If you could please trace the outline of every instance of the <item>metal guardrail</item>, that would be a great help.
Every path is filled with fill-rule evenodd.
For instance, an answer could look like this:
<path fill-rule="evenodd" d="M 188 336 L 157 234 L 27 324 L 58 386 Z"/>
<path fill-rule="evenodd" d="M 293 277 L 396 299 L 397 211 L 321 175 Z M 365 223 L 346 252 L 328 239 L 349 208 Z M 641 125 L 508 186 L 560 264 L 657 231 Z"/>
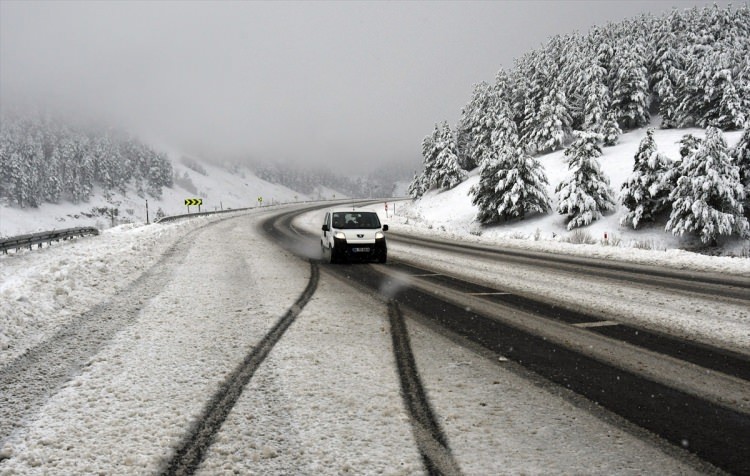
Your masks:
<path fill-rule="evenodd" d="M 165 216 L 161 218 L 153 221 L 156 223 L 163 223 L 180 219 L 187 218 L 192 218 L 202 216 L 212 215 L 226 213 L 236 212 L 254 209 L 259 207 L 247 207 L 245 208 L 229 209 L 214 211 L 200 212 L 177 215 Z"/>
<path fill-rule="evenodd" d="M 88 235 L 99 235 L 99 229 L 92 227 L 78 227 L 73 228 L 35 233 L 0 239 L 0 250 L 4 253 L 12 249 L 18 250 L 22 248 L 27 248 L 32 249 L 36 244 L 40 249 L 44 243 L 50 243 L 54 241 L 66 240 L 76 237 Z"/>
<path fill-rule="evenodd" d="M 347 202 L 353 200 L 349 198 L 344 199 L 320 200 L 307 200 L 292 202 L 288 202 L 278 203 L 260 206 L 256 206 L 232 209 L 219 210 L 184 214 L 167 216 L 154 220 L 154 223 L 163 223 L 180 219 L 191 218 L 203 216 L 252 210 L 263 210 L 286 205 L 304 203 L 331 202 Z"/>

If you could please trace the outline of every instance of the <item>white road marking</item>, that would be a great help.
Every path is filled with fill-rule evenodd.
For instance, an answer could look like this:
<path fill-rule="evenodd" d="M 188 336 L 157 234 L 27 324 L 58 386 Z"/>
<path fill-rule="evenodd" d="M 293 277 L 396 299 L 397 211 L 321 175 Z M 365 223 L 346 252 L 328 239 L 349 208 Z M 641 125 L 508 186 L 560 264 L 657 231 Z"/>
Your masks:
<path fill-rule="evenodd" d="M 619 325 L 619 322 L 609 321 L 598 321 L 594 322 L 581 323 L 573 324 L 573 326 L 581 328 L 590 328 L 599 327 L 612 326 Z"/>
<path fill-rule="evenodd" d="M 477 296 L 496 295 L 510 295 L 513 293 L 503 292 L 480 292 L 476 293 L 468 293 L 466 294 Z"/>

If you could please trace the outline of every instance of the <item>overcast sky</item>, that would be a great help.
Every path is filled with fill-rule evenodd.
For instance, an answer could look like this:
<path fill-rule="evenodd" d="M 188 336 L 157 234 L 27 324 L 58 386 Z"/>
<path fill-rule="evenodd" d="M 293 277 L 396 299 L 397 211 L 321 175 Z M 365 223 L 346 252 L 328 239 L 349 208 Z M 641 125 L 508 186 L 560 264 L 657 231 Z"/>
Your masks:
<path fill-rule="evenodd" d="M 366 170 L 396 162 L 419 164 L 421 140 L 443 119 L 455 125 L 475 82 L 492 80 L 499 68 L 512 68 L 514 59 L 544 43 L 550 36 L 634 17 L 645 10 L 657 13 L 709 3 L 697 0 L 603 1 L 406 2 L 135 2 L 0 1 L 0 98 L 4 108 L 21 100 L 65 108 L 117 124 L 166 150 L 218 160 L 241 157 L 272 160 L 282 159 L 345 165 L 345 171 Z"/>

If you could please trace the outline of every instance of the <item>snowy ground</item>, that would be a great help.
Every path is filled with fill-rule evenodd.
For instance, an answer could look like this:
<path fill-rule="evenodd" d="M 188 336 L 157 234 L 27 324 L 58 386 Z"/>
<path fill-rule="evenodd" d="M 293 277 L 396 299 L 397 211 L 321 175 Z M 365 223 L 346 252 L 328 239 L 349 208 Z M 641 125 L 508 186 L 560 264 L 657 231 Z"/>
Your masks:
<path fill-rule="evenodd" d="M 26 425 L 1 444 L 0 474 L 154 474 L 161 469 L 177 443 L 227 373 L 299 296 L 308 279 L 310 265 L 264 240 L 254 226 L 264 211 L 255 211 L 233 218 L 203 218 L 161 225 L 117 227 L 104 234 L 16 255 L 0 256 L 0 303 L 4 317 L 2 363 L 51 333 L 67 319 L 126 286 L 182 236 L 192 233 L 171 281 L 154 298 L 143 303 L 137 322 L 123 329 L 27 421 Z M 198 473 L 208 474 L 422 474 L 422 466 L 400 398 L 392 354 L 385 302 L 362 295 L 323 271 L 317 293 L 260 368 L 234 408 Z M 698 474 L 708 470 L 680 452 L 653 441 L 646 435 L 569 394 L 534 378 L 513 364 L 493 362 L 442 337 L 416 322 L 409 323 L 414 353 L 427 390 L 459 464 L 467 474 L 643 474 Z M 318 216 L 308 215 L 307 226 L 317 227 Z"/>

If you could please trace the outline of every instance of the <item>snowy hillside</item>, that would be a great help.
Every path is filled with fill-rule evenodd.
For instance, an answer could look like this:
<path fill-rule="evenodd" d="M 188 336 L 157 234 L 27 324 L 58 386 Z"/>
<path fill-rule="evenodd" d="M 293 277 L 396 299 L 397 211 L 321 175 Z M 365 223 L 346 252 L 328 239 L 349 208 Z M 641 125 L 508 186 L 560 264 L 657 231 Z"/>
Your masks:
<path fill-rule="evenodd" d="M 512 239 L 534 242 L 563 242 L 575 234 L 566 230 L 566 217 L 552 211 L 545 215 L 535 215 L 493 226 L 482 227 L 474 220 L 479 209 L 472 204 L 469 189 L 479 181 L 479 169 L 474 169 L 463 183 L 450 190 L 432 190 L 414 202 L 405 202 L 398 214 L 400 219 L 406 224 L 412 225 L 416 231 L 420 229 L 462 237 L 481 235 L 483 240 Z M 663 222 L 635 231 L 631 228 L 620 226 L 620 219 L 626 213 L 619 201 L 620 188 L 633 170 L 634 158 L 640 142 L 646 135 L 646 129 L 637 129 L 621 136 L 618 145 L 603 148 L 599 161 L 618 197 L 617 210 L 581 229 L 600 245 L 606 234 L 609 244 L 615 244 L 623 248 L 643 248 L 661 250 L 681 248 L 694 249 L 701 247 L 700 241 L 690 236 L 679 237 L 665 231 Z M 552 205 L 553 211 L 556 204 L 555 186 L 569 175 L 563 150 L 559 150 L 539 157 L 549 180 L 548 193 L 553 201 Z M 703 139 L 705 131 L 701 129 L 656 130 L 654 135 L 659 151 L 673 159 L 679 157 L 679 141 L 683 135 L 690 133 Z M 736 237 L 722 243 L 724 254 L 748 256 L 750 249 L 750 242 Z M 731 147 L 739 140 L 742 131 L 724 133 L 728 143 Z"/>
<path fill-rule="evenodd" d="M 201 172 L 205 171 L 205 175 L 190 168 L 178 161 L 172 161 L 174 172 L 179 177 L 189 176 L 188 185 L 181 185 L 178 180 L 172 188 L 164 188 L 160 201 L 148 196 L 149 220 L 154 221 L 160 208 L 165 215 L 184 214 L 188 211 L 183 202 L 187 198 L 203 198 L 202 212 L 222 209 L 252 207 L 258 206 L 258 197 L 263 197 L 262 205 L 308 200 L 319 196 L 310 197 L 282 186 L 259 179 L 249 169 L 237 169 L 232 173 L 225 169 L 206 163 L 200 163 Z M 138 197 L 133 189 L 125 195 L 113 193 L 108 201 L 101 190 L 95 190 L 90 201 L 77 204 L 66 202 L 58 204 L 43 203 L 37 208 L 16 208 L 0 202 L 0 236 L 15 236 L 20 234 L 83 226 L 95 226 L 102 229 L 110 228 L 113 224 L 110 216 L 94 209 L 118 209 L 115 225 L 130 223 L 146 223 L 146 199 Z M 325 189 L 319 192 L 326 199 L 328 193 L 344 199 L 343 194 Z M 192 206 L 189 212 L 197 212 L 199 208 Z"/>

